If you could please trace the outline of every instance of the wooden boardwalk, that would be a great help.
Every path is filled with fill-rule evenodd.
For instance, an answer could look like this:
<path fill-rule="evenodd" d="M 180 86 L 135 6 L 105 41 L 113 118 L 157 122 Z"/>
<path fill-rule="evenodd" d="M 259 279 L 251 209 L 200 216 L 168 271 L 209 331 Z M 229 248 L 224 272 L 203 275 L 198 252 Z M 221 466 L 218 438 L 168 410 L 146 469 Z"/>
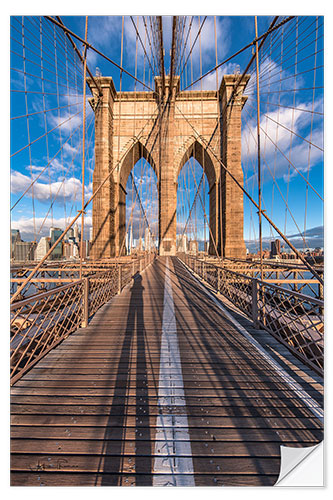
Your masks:
<path fill-rule="evenodd" d="M 141 275 L 137 275 L 131 285 L 99 310 L 87 328 L 78 330 L 47 355 L 12 387 L 11 468 L 11 485 L 85 486 L 149 485 L 212 486 L 273 485 L 278 478 L 280 467 L 280 446 L 312 446 L 323 440 L 322 424 L 309 407 L 309 399 L 322 405 L 322 381 L 267 334 L 255 330 L 251 323 L 226 304 L 228 310 L 283 368 L 284 372 L 276 371 L 272 365 L 199 285 L 177 258 L 159 258 Z M 284 374 L 292 378 L 304 392 L 294 391 Z"/>

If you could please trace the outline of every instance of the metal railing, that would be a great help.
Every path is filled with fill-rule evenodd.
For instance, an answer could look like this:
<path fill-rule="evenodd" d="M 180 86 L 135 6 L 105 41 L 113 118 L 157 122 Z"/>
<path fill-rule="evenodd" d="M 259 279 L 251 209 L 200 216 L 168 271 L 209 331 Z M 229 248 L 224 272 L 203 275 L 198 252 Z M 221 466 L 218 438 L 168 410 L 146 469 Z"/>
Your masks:
<path fill-rule="evenodd" d="M 40 359 L 69 335 L 80 327 L 87 327 L 90 318 L 94 315 L 97 310 L 118 293 L 129 283 L 134 275 L 144 269 L 155 259 L 156 255 L 152 253 L 137 257 L 131 261 L 112 265 L 108 270 L 96 273 L 92 272 L 87 276 L 68 284 L 56 287 L 48 291 L 36 294 L 23 300 L 15 302 L 11 305 L 11 319 L 10 323 L 11 337 L 10 346 L 11 384 L 13 384 Z"/>
<path fill-rule="evenodd" d="M 261 279 L 268 282 L 282 286 L 287 289 L 316 297 L 321 300 L 323 299 L 323 286 L 316 277 L 312 275 L 306 267 L 302 264 L 291 263 L 293 261 L 283 260 L 278 261 L 263 259 L 263 275 L 261 278 L 261 268 L 258 262 L 250 260 L 223 258 L 223 267 L 232 271 L 255 278 Z M 220 259 L 215 256 L 200 253 L 197 257 L 219 266 L 221 265 Z M 317 273 L 323 278 L 323 266 L 316 266 Z"/>
<path fill-rule="evenodd" d="M 206 282 L 218 293 L 226 297 L 238 308 L 251 318 L 257 327 L 263 328 L 285 345 L 307 365 L 323 376 L 324 358 L 324 301 L 250 276 L 236 272 L 187 254 L 179 254 L 178 256 L 186 265 Z"/>

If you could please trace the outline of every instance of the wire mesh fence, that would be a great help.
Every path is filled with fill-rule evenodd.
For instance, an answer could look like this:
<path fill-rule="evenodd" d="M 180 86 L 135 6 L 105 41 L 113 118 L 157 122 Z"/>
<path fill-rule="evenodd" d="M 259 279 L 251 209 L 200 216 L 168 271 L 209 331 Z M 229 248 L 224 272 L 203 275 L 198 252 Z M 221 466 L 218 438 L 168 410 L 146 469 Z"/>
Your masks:
<path fill-rule="evenodd" d="M 87 327 L 90 318 L 95 314 L 95 312 L 125 287 L 136 273 L 143 271 L 155 258 L 155 253 L 151 253 L 139 256 L 131 261 L 112 265 L 108 270 L 97 272 L 92 272 L 82 279 L 68 284 L 56 287 L 48 291 L 36 294 L 23 300 L 14 302 L 11 306 L 11 319 L 10 323 L 11 337 L 10 345 L 11 383 L 15 382 L 40 359 L 69 335 L 80 327 Z"/>
<path fill-rule="evenodd" d="M 229 299 L 233 304 L 254 321 L 255 325 L 266 330 L 295 354 L 308 366 L 323 376 L 324 360 L 324 301 L 298 292 L 286 289 L 280 286 L 227 269 L 205 260 L 186 254 L 179 254 L 179 258 L 194 272 L 210 285 L 218 293 Z"/>

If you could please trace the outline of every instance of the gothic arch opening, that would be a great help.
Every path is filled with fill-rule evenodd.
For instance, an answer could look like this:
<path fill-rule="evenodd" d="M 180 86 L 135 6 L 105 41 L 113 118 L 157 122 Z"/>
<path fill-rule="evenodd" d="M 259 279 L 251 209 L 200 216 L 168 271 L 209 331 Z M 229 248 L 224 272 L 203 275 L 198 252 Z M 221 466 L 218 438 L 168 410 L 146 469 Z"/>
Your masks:
<path fill-rule="evenodd" d="M 147 150 L 142 143 L 138 142 L 130 149 L 122 163 L 119 176 L 119 202 L 118 206 L 119 210 L 119 253 L 122 255 L 127 254 L 138 253 L 144 250 L 150 251 L 155 248 L 158 231 L 158 204 L 157 171 L 155 163 L 152 156 Z"/>
<path fill-rule="evenodd" d="M 185 164 L 190 158 L 194 158 L 202 167 L 207 177 L 209 184 L 210 189 L 218 179 L 218 174 L 211 157 L 207 150 L 199 141 L 195 140 L 189 147 L 186 152 L 183 156 L 180 162 L 178 169 L 176 173 L 176 180 L 178 179 L 180 172 Z"/>
<path fill-rule="evenodd" d="M 177 173 L 177 247 L 178 251 L 189 251 L 197 253 L 199 251 L 207 251 L 215 256 L 218 252 L 218 205 L 217 192 L 218 178 L 216 170 L 210 155 L 200 142 L 194 141 L 188 149 L 181 161 Z"/>

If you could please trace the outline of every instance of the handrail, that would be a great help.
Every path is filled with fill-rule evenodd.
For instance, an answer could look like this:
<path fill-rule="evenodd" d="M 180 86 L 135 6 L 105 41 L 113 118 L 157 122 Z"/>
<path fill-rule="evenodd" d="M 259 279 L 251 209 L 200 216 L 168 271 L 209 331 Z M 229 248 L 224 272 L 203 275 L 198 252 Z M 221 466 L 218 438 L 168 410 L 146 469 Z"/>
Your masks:
<path fill-rule="evenodd" d="M 286 291 L 286 289 L 280 286 L 261 279 L 252 277 L 247 275 L 243 273 L 238 273 L 237 271 L 222 267 L 217 265 L 213 263 L 204 261 L 205 260 L 197 259 L 201 262 L 205 262 L 205 264 L 217 268 L 215 269 L 220 269 L 236 276 L 251 280 L 256 279 L 258 283 L 262 284 L 262 285 L 271 287 L 284 292 Z M 310 301 L 318 305 L 324 307 L 324 301 L 308 295 L 297 292 L 293 290 L 287 290 L 291 294 L 302 299 L 307 298 L 312 300 Z"/>
<path fill-rule="evenodd" d="M 178 254 L 179 259 L 188 267 L 198 275 L 215 290 L 230 300 L 250 318 L 256 326 L 264 329 L 277 339 L 306 364 L 318 373 L 323 376 L 324 354 L 324 336 L 323 329 L 324 301 L 296 291 L 287 289 L 278 285 L 216 265 L 188 254 Z"/>
<path fill-rule="evenodd" d="M 74 280 L 70 283 L 56 287 L 47 291 L 38 293 L 30 296 L 25 299 L 23 299 L 19 301 L 13 302 L 10 306 L 10 311 L 12 311 L 20 307 L 22 307 L 26 305 L 31 302 L 35 301 L 36 299 L 41 300 L 57 292 L 60 292 L 74 285 L 76 285 L 82 282 L 82 278 L 81 280 Z"/>
<path fill-rule="evenodd" d="M 148 266 L 156 257 L 155 252 L 144 256 L 139 256 L 129 262 L 125 262 L 110 266 L 102 271 L 92 272 L 83 278 L 28 297 L 11 304 L 11 384 L 13 384 L 37 362 L 71 333 L 81 327 L 87 327 L 89 318 L 110 299 L 121 291 L 131 280 L 136 272 L 140 272 Z"/>

